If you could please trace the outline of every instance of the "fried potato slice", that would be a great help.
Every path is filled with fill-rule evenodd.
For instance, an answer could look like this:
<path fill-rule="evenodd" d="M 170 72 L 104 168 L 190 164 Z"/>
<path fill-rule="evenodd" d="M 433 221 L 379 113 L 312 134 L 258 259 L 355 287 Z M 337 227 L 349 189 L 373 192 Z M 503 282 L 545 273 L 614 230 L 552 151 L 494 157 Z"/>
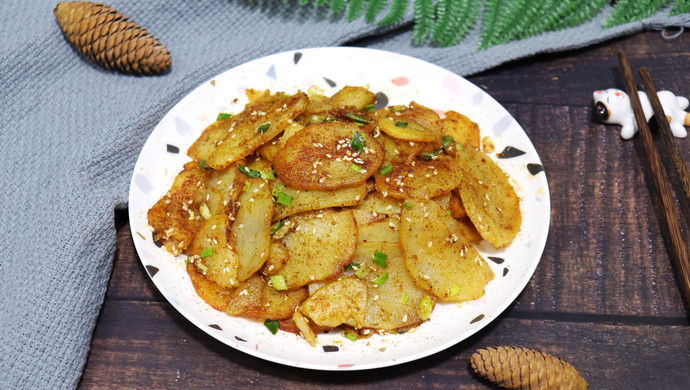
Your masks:
<path fill-rule="evenodd" d="M 191 280 L 193 287 L 201 299 L 217 310 L 224 311 L 231 297 L 234 290 L 233 288 L 223 288 L 213 281 L 209 279 L 200 272 L 193 263 L 187 262 L 186 270 Z"/>
<path fill-rule="evenodd" d="M 270 231 L 274 207 L 274 203 L 269 185 L 263 180 L 259 178 L 248 178 L 248 183 L 239 198 L 239 207 L 235 220 L 230 229 L 232 239 L 239 258 L 239 267 L 237 275 L 238 281 L 244 281 L 261 268 L 264 263 L 269 256 L 271 239 Z"/>
<path fill-rule="evenodd" d="M 316 344 L 317 340 L 317 336 L 316 334 L 309 324 L 309 320 L 305 317 L 298 311 L 294 311 L 292 319 L 299 332 L 307 341 L 313 348 Z"/>
<path fill-rule="evenodd" d="M 238 164 L 241 162 L 236 162 L 222 170 L 210 170 L 206 198 L 204 202 L 210 214 L 213 215 L 223 213 L 235 217 L 237 206 L 236 204 L 242 191 L 243 186 L 246 176 L 242 174 L 238 171 Z M 204 207 L 200 204 L 200 208 Z"/>
<path fill-rule="evenodd" d="M 330 97 L 326 98 L 310 96 L 310 104 L 304 114 L 304 121 L 312 123 L 324 120 L 328 117 L 332 117 L 331 111 L 338 108 L 352 107 L 356 110 L 361 110 L 368 105 L 375 103 L 376 99 L 376 95 L 364 87 L 354 86 L 346 86 Z"/>
<path fill-rule="evenodd" d="M 289 253 L 287 249 L 281 242 L 277 241 L 271 241 L 269 249 L 269 256 L 263 266 L 261 272 L 266 275 L 275 275 L 279 273 L 282 269 L 289 258 Z"/>
<path fill-rule="evenodd" d="M 352 122 L 332 122 L 312 124 L 288 139 L 286 143 L 274 160 L 274 168 L 277 175 L 284 183 L 291 187 L 302 190 L 332 190 L 344 187 L 350 187 L 362 184 L 378 169 L 384 157 L 383 148 L 378 141 L 361 128 Z M 364 145 L 359 153 L 351 144 L 351 141 L 358 136 L 362 136 Z"/>
<path fill-rule="evenodd" d="M 280 98 L 278 94 L 271 95 L 268 90 L 262 91 L 247 89 L 245 91 L 249 101 L 242 112 L 234 116 L 224 119 L 215 121 L 205 128 L 201 135 L 197 138 L 187 151 L 189 156 L 198 161 L 207 161 L 210 155 L 223 141 L 227 135 L 229 129 L 234 128 L 237 124 L 247 120 L 251 117 L 251 113 L 255 111 L 263 111 L 267 109 Z"/>
<path fill-rule="evenodd" d="M 231 245 L 229 225 L 230 221 L 228 216 L 224 214 L 217 214 L 206 220 L 201 226 L 188 249 L 189 261 L 193 263 L 200 272 L 210 280 L 216 283 L 221 287 L 226 288 L 234 287 L 238 285 L 238 281 L 237 276 L 240 263 L 237 252 Z"/>
<path fill-rule="evenodd" d="M 350 261 L 355 252 L 357 241 L 357 227 L 351 210 L 345 209 L 341 211 L 326 210 L 302 214 L 291 218 L 291 230 L 281 241 L 288 250 L 289 258 L 279 274 L 284 276 L 288 289 L 295 289 L 306 285 L 311 282 L 330 279 L 339 274 Z"/>
<path fill-rule="evenodd" d="M 453 226 L 458 223 L 433 201 L 407 199 L 413 207 L 401 209 L 400 243 L 404 256 L 406 266 L 416 285 L 443 300 L 463 301 L 476 299 L 484 295 L 484 287 L 495 276 L 486 262 L 467 239 L 456 231 L 460 228 Z"/>
<path fill-rule="evenodd" d="M 291 216 L 297 214 L 309 211 L 325 209 L 335 207 L 342 207 L 355 206 L 364 201 L 368 193 L 368 188 L 366 183 L 350 187 L 346 187 L 330 191 L 326 190 L 301 190 L 287 186 L 277 177 L 268 181 L 274 196 L 281 192 L 290 198 L 290 202 L 275 202 L 275 208 L 274 221 L 280 220 Z M 262 159 L 256 159 L 249 162 L 248 167 L 263 172 L 269 172 L 273 169 L 271 166 L 270 161 Z"/>
<path fill-rule="evenodd" d="M 386 167 L 390 166 L 388 173 L 384 174 L 378 171 L 374 175 L 377 190 L 384 195 L 400 199 L 411 198 L 429 199 L 448 193 L 460 184 L 462 174 L 459 168 L 459 161 L 453 157 L 441 154 L 430 160 L 414 159 L 410 162 L 405 154 L 395 152 L 398 148 L 395 140 L 389 137 L 381 136 L 386 153 L 386 157 L 381 166 Z"/>
<path fill-rule="evenodd" d="M 208 157 L 207 163 L 215 169 L 223 169 L 234 162 L 247 156 L 282 132 L 292 121 L 296 117 L 304 111 L 309 103 L 305 93 L 298 93 L 291 96 L 282 98 L 272 104 L 264 111 L 255 111 L 245 119 L 232 122 L 236 125 L 227 128 L 227 134 L 223 140 Z"/>
<path fill-rule="evenodd" d="M 505 172 L 486 154 L 473 148 L 459 146 L 457 158 L 461 163 L 462 183 L 459 189 L 461 199 L 467 214 L 481 236 L 487 241 L 497 248 L 505 247 L 512 242 L 520 229 L 521 223 L 520 201 Z"/>
<path fill-rule="evenodd" d="M 385 215 L 400 214 L 401 201 L 402 200 L 390 197 L 385 197 L 379 192 L 375 192 L 368 195 L 366 199 L 359 205 L 353 208 L 355 210 L 378 215 L 378 214 Z"/>
<path fill-rule="evenodd" d="M 269 161 L 273 161 L 281 148 L 282 148 L 290 137 L 305 127 L 297 122 L 293 122 L 288 125 L 284 130 L 282 134 L 270 141 L 261 146 L 256 152 L 263 158 Z"/>
<path fill-rule="evenodd" d="M 279 291 L 268 285 L 264 278 L 257 274 L 253 274 L 251 277 L 239 285 L 233 292 L 225 309 L 228 314 L 242 316 L 250 318 L 279 320 L 292 318 L 292 315 L 299 305 L 303 301 L 307 298 L 308 294 L 305 288 L 288 291 Z"/>
<path fill-rule="evenodd" d="M 455 188 L 450 194 L 449 205 L 449 209 L 453 218 L 458 219 L 465 218 L 467 215 L 462 203 L 459 193 L 459 188 Z"/>
<path fill-rule="evenodd" d="M 329 191 L 325 190 L 300 190 L 286 186 L 281 187 L 282 184 L 280 180 L 275 180 L 270 183 L 274 190 L 282 192 L 292 198 L 290 205 L 276 204 L 276 212 L 273 220 L 277 220 L 308 211 L 325 209 L 333 207 L 341 207 L 354 206 L 363 201 L 366 197 L 368 192 L 366 182 L 352 187 L 346 187 Z"/>
<path fill-rule="evenodd" d="M 394 330 L 412 327 L 422 322 L 417 313 L 417 306 L 419 302 L 426 293 L 423 289 L 417 287 L 406 268 L 402 252 L 398 245 L 394 243 L 360 243 L 352 262 L 369 271 L 362 278 L 367 281 L 368 295 L 365 318 L 363 327 L 375 329 Z M 385 267 L 373 262 L 374 254 L 377 251 L 386 255 Z M 375 279 L 381 281 L 383 277 L 387 279 L 381 283 L 374 283 Z M 436 302 L 432 300 L 432 305 Z M 385 277 L 381 276 L 385 273 Z"/>
<path fill-rule="evenodd" d="M 165 246 L 168 251 L 176 256 L 185 252 L 203 221 L 199 209 L 200 205 L 205 198 L 207 184 L 209 172 L 192 163 L 187 165 L 175 178 L 171 187 L 164 197 L 158 200 L 147 213 L 148 224 L 153 228 L 153 240 Z"/>
<path fill-rule="evenodd" d="M 440 143 L 443 134 L 442 129 L 442 123 L 438 114 L 432 110 L 415 102 L 411 102 L 409 106 L 393 106 L 385 108 L 376 112 L 377 124 L 380 130 L 392 137 L 396 139 L 404 141 Z"/>
<path fill-rule="evenodd" d="M 363 326 L 367 308 L 368 292 L 366 282 L 355 277 L 345 277 L 326 284 L 317 290 L 299 306 L 299 312 L 310 319 L 318 325 L 333 328 L 342 324 L 346 324 L 358 328 Z"/>
<path fill-rule="evenodd" d="M 452 110 L 446 112 L 442 122 L 443 132 L 452 137 L 455 142 L 462 145 L 478 149 L 480 145 L 480 133 L 479 126 L 474 122 L 464 115 Z"/>
<path fill-rule="evenodd" d="M 358 225 L 358 243 L 387 243 L 396 244 L 398 241 L 398 232 L 400 220 L 396 217 L 389 217 L 382 221 L 376 221 L 365 224 Z"/>

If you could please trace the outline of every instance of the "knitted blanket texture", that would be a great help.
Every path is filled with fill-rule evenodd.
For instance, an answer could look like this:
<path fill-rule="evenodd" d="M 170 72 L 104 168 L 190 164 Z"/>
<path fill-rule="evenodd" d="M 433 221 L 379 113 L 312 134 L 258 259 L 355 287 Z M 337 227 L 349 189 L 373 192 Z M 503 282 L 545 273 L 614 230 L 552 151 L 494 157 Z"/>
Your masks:
<path fill-rule="evenodd" d="M 398 52 L 426 60 L 461 75 L 470 75 L 515 59 L 545 52 L 567 50 L 663 25 L 690 25 L 688 15 L 669 18 L 663 13 L 642 21 L 607 29 L 600 28 L 610 9 L 581 26 L 477 51 L 479 32 L 476 27 L 459 45 L 447 48 L 412 45 L 410 8 L 404 22 L 384 29 L 361 19 L 347 23 L 346 18 L 312 6 L 297 6 L 297 0 L 248 0 L 192 2 L 169 0 L 130 1 L 120 0 L 107 3 L 153 33 L 172 52 L 172 70 L 160 76 L 133 76 L 103 69 L 78 53 L 66 40 L 52 13 L 57 1 L 0 1 L 0 108 L 3 119 L 0 125 L 0 152 L 4 161 L 0 176 L 0 298 L 0 389 L 71 389 L 78 385 L 109 279 L 116 247 L 114 210 L 126 208 L 130 180 L 137 156 L 152 129 L 173 105 L 202 82 L 241 63 L 281 51 L 312 47 L 356 45 Z"/>

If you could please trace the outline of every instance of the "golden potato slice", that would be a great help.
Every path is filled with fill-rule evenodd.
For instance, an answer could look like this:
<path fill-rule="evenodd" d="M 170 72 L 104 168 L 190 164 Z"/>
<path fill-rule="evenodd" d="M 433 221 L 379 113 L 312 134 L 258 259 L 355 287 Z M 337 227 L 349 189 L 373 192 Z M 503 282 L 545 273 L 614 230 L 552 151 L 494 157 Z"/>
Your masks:
<path fill-rule="evenodd" d="M 346 324 L 358 328 L 363 326 L 367 305 L 368 290 L 365 282 L 355 277 L 346 277 L 326 284 L 320 288 L 300 305 L 298 309 L 300 313 L 309 318 L 318 325 L 333 328 L 342 324 Z"/>
<path fill-rule="evenodd" d="M 281 135 L 277 136 L 277 137 L 261 146 L 256 152 L 263 158 L 269 161 L 273 161 L 280 150 L 284 145 L 289 138 L 300 130 L 305 127 L 299 123 L 293 122 L 286 127 Z"/>
<path fill-rule="evenodd" d="M 449 203 L 449 209 L 453 218 L 458 219 L 464 218 L 467 215 L 462 203 L 459 193 L 459 188 L 455 188 L 450 194 Z"/>
<path fill-rule="evenodd" d="M 211 170 L 209 178 L 206 198 L 204 202 L 210 214 L 213 215 L 222 213 L 230 215 L 234 217 L 236 213 L 236 203 L 241 193 L 246 176 L 238 171 L 238 165 L 242 162 L 237 162 L 222 170 Z"/>
<path fill-rule="evenodd" d="M 304 123 L 314 123 L 323 121 L 334 116 L 332 111 L 339 108 L 352 108 L 356 110 L 361 110 L 366 106 L 375 103 L 376 99 L 376 95 L 372 92 L 362 87 L 350 86 L 346 86 L 327 99 L 321 96 L 310 96 L 310 104 L 303 116 Z"/>
<path fill-rule="evenodd" d="M 148 224 L 153 228 L 153 239 L 163 245 L 171 254 L 178 255 L 186 250 L 203 221 L 199 208 L 205 197 L 209 171 L 198 168 L 198 164 L 188 164 L 175 178 L 171 187 L 164 197 L 158 200 L 147 213 Z"/>
<path fill-rule="evenodd" d="M 368 295 L 365 319 L 362 327 L 376 329 L 394 330 L 412 327 L 423 321 L 417 314 L 417 305 L 426 292 L 415 285 L 407 270 L 401 250 L 396 244 L 380 243 L 363 243 L 358 245 L 357 251 L 352 261 L 360 269 L 367 270 L 366 274 L 358 270 L 363 279 L 367 281 Z M 375 263 L 374 256 L 377 251 L 385 255 L 385 267 Z M 432 305 L 436 302 L 432 300 Z"/>
<path fill-rule="evenodd" d="M 302 301 L 303 301 L 309 296 L 305 288 L 288 291 L 278 291 L 269 285 L 259 274 L 255 274 L 239 285 L 233 292 L 224 311 L 231 315 L 239 315 L 250 318 L 279 320 L 292 318 L 292 315 Z"/>
<path fill-rule="evenodd" d="M 459 190 L 462 201 L 467 214 L 483 238 L 497 248 L 505 247 L 512 242 L 520 229 L 521 223 L 520 201 L 511 184 L 505 172 L 486 154 L 473 148 L 459 146 L 457 158 L 461 162 L 462 182 Z"/>
<path fill-rule="evenodd" d="M 442 120 L 443 132 L 452 137 L 455 142 L 462 145 L 478 149 L 480 145 L 480 133 L 479 126 L 464 115 L 452 110 L 445 112 L 445 116 Z"/>
<path fill-rule="evenodd" d="M 192 284 L 200 298 L 201 298 L 213 308 L 220 311 L 224 311 L 230 299 L 234 289 L 221 287 L 216 283 L 210 280 L 199 271 L 193 263 L 187 262 L 186 270 L 191 280 Z"/>
<path fill-rule="evenodd" d="M 249 89 L 245 91 L 250 101 L 241 113 L 222 120 L 218 120 L 206 127 L 202 133 L 188 149 L 187 154 L 195 160 L 206 162 L 211 154 L 223 141 L 227 135 L 229 129 L 233 128 L 239 123 L 249 120 L 253 111 L 265 111 L 281 97 L 277 94 L 271 96 L 269 91 L 258 91 Z"/>
<path fill-rule="evenodd" d="M 264 180 L 257 178 L 246 179 L 249 184 L 244 186 L 246 188 L 239 197 L 239 207 L 235 220 L 230 229 L 233 243 L 238 254 L 240 264 L 237 276 L 238 281 L 244 281 L 261 268 L 268 257 L 271 239 L 270 234 L 274 203 L 269 185 Z"/>
<path fill-rule="evenodd" d="M 298 311 L 295 311 L 292 318 L 295 325 L 298 329 L 300 334 L 303 336 L 312 347 L 316 345 L 317 339 L 317 335 L 312 329 L 309 324 L 309 320 L 305 317 Z"/>
<path fill-rule="evenodd" d="M 329 191 L 325 190 L 299 190 L 288 186 L 284 186 L 280 180 L 272 180 L 271 185 L 274 191 L 283 193 L 289 196 L 291 200 L 288 205 L 281 203 L 276 203 L 276 212 L 274 216 L 274 220 L 279 220 L 300 213 L 308 211 L 324 209 L 334 207 L 341 207 L 354 206 L 362 202 L 366 197 L 368 192 L 366 182 L 352 187 L 346 187 Z"/>
<path fill-rule="evenodd" d="M 363 184 L 379 167 L 384 157 L 383 149 L 380 143 L 361 128 L 352 122 L 316 123 L 307 127 L 288 139 L 286 143 L 274 160 L 274 168 L 277 175 L 286 185 L 302 190 L 331 190 Z M 363 145 L 359 152 L 350 144 L 361 136 Z"/>
<path fill-rule="evenodd" d="M 407 122 L 397 118 L 389 117 L 382 117 L 377 120 L 377 124 L 380 130 L 393 138 L 406 141 L 423 142 L 433 142 L 438 141 L 438 135 L 429 131 L 429 130 L 414 122 Z"/>
<path fill-rule="evenodd" d="M 207 163 L 214 169 L 223 169 L 234 162 L 247 156 L 282 132 L 293 120 L 297 116 L 305 110 L 308 104 L 308 99 L 304 93 L 300 93 L 287 97 L 285 97 L 275 102 L 265 111 L 255 111 L 245 120 L 234 122 L 235 126 L 227 129 L 228 132 L 223 141 L 208 157 Z"/>
<path fill-rule="evenodd" d="M 261 272 L 266 275 L 275 275 L 279 273 L 282 269 L 289 258 L 289 253 L 287 249 L 281 242 L 277 241 L 272 241 L 270 245 L 269 256 L 263 266 Z"/>
<path fill-rule="evenodd" d="M 337 276 L 349 262 L 354 254 L 357 242 L 357 227 L 351 210 L 345 209 L 341 211 L 324 210 L 317 212 L 312 212 L 292 217 L 290 226 L 292 230 L 281 240 L 289 252 L 289 258 L 279 274 L 284 276 L 288 289 L 298 288 L 315 281 L 326 280 Z"/>
<path fill-rule="evenodd" d="M 375 115 L 379 129 L 390 136 L 399 140 L 407 141 L 440 143 L 443 134 L 442 129 L 442 123 L 438 114 L 434 111 L 415 102 L 411 102 L 409 106 L 393 106 L 377 111 Z"/>
<path fill-rule="evenodd" d="M 469 241 L 475 243 L 480 241 L 483 239 L 479 233 L 468 217 L 465 217 L 457 220 L 457 225 L 461 234 L 465 236 Z"/>
<path fill-rule="evenodd" d="M 467 239 L 462 234 L 457 234 L 459 227 L 453 226 L 458 223 L 433 201 L 423 200 L 407 200 L 413 207 L 401 209 L 400 243 L 404 256 L 406 266 L 416 285 L 443 300 L 463 301 L 476 299 L 484 295 L 484 287 L 495 276 L 486 262 Z"/>
<path fill-rule="evenodd" d="M 362 203 L 352 209 L 359 211 L 366 212 L 376 215 L 391 215 L 400 213 L 401 201 L 400 199 L 385 197 L 379 192 L 370 193 Z"/>
<path fill-rule="evenodd" d="M 374 176 L 377 190 L 381 192 L 383 196 L 404 199 L 410 197 L 424 199 L 436 197 L 447 193 L 460 184 L 461 178 L 461 173 L 458 160 L 448 155 L 440 154 L 429 160 L 415 159 L 410 162 L 404 154 L 396 154 L 396 141 L 388 137 L 381 136 L 386 152 L 386 157 L 382 165 L 383 173 L 378 170 Z"/>
<path fill-rule="evenodd" d="M 238 285 L 238 280 L 237 275 L 240 264 L 237 252 L 231 245 L 229 225 L 230 221 L 228 216 L 224 214 L 217 214 L 206 220 L 201 226 L 188 249 L 189 262 L 192 262 L 200 272 L 210 280 L 216 283 L 221 287 L 226 288 L 234 287 Z"/>
<path fill-rule="evenodd" d="M 358 223 L 358 244 L 370 242 L 377 243 L 389 243 L 396 244 L 398 241 L 399 218 L 394 217 L 390 217 L 382 221 L 378 221 L 360 225 Z"/>

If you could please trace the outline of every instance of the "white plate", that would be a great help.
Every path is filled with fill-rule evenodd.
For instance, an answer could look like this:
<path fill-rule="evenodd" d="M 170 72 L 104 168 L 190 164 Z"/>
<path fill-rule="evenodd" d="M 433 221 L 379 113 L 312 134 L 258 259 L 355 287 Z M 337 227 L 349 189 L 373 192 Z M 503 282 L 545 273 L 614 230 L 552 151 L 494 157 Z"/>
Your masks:
<path fill-rule="evenodd" d="M 259 358 L 296 367 L 325 370 L 361 370 L 395 365 L 428 356 L 464 340 L 484 327 L 501 314 L 523 289 L 531 277 L 540 259 L 546 242 L 550 218 L 550 200 L 547 182 L 539 157 L 528 137 L 512 116 L 489 95 L 463 78 L 439 67 L 417 59 L 393 53 L 361 48 L 334 47 L 330 48 L 314 48 L 285 52 L 258 59 L 233 68 L 202 84 L 179 102 L 161 121 L 149 137 L 137 161 L 130 187 L 129 214 L 133 240 L 141 261 L 159 290 L 180 313 L 201 329 L 225 344 Z M 189 159 L 184 153 L 206 126 L 213 122 L 219 112 L 239 113 L 246 102 L 245 88 L 268 89 L 290 93 L 315 87 L 330 96 L 345 85 L 367 86 L 371 91 L 384 93 L 390 104 L 406 104 L 413 100 L 430 108 L 445 111 L 451 109 L 463 113 L 479 124 L 482 137 L 489 136 L 495 144 L 494 157 L 509 148 L 497 162 L 509 175 L 521 200 L 523 223 L 521 231 L 510 246 L 499 251 L 484 242 L 477 247 L 487 259 L 496 276 L 487 286 L 484 297 L 464 304 L 438 304 L 429 321 L 413 331 L 399 335 L 375 335 L 368 339 L 351 342 L 336 332 L 319 336 L 319 344 L 313 348 L 301 337 L 283 331 L 273 336 L 261 323 L 227 315 L 210 307 L 197 296 L 185 271 L 183 257 L 175 258 L 153 243 L 145 212 L 169 189 L 175 176 Z"/>

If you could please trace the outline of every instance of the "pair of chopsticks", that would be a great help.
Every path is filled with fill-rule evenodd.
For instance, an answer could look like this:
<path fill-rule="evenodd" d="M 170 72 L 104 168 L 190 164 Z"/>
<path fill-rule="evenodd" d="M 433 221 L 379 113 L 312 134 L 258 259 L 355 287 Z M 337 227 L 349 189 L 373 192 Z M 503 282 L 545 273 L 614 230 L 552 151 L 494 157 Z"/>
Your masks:
<path fill-rule="evenodd" d="M 655 148 L 650 131 L 641 104 L 627 57 L 623 51 L 619 51 L 618 57 L 627 91 L 630 98 L 645 152 L 649 163 L 655 186 L 660 196 L 662 210 L 666 223 L 672 246 L 672 252 L 671 261 L 688 317 L 690 317 L 690 254 L 680 229 L 679 215 L 673 204 L 668 184 L 662 169 L 659 157 Z M 657 95 L 657 91 L 652 82 L 651 77 L 646 67 L 641 67 L 639 71 L 646 93 L 652 106 L 659 129 L 667 146 L 687 198 L 690 202 L 690 177 L 677 144 L 674 140 L 670 126 Z"/>

